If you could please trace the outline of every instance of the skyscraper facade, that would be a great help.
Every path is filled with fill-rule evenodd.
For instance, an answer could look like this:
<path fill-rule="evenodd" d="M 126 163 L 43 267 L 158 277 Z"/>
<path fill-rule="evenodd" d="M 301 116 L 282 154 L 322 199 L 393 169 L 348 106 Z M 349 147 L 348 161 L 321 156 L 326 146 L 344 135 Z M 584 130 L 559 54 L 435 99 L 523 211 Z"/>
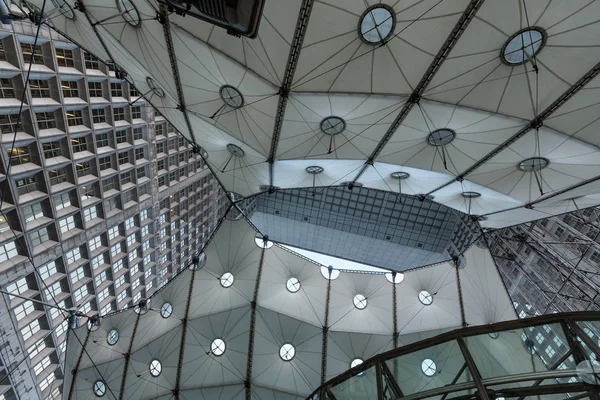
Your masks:
<path fill-rule="evenodd" d="M 188 264 L 196 251 L 208 237 L 226 206 L 224 194 L 201 158 L 176 130 L 146 102 L 135 88 L 115 74 L 114 67 L 95 58 L 49 29 L 42 27 L 36 41 L 37 26 L 24 21 L 2 26 L 0 33 L 0 110 L 1 148 L 0 288 L 4 291 L 0 305 L 0 399 L 60 398 L 68 313 L 60 309 L 74 309 L 87 316 L 102 315 L 123 309 L 150 295 Z"/>

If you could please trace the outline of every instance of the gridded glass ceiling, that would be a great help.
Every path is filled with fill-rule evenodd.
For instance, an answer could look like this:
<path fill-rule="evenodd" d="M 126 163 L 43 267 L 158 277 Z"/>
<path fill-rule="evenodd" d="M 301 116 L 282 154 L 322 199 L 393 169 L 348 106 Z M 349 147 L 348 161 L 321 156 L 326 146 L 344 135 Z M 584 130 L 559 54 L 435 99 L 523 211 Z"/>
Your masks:
<path fill-rule="evenodd" d="M 255 197 L 249 217 L 253 224 L 272 241 L 295 247 L 389 270 L 402 271 L 447 260 L 453 255 L 462 253 L 480 233 L 476 223 L 463 213 L 428 200 L 422 200 L 417 197 L 358 187 L 350 190 L 345 186 L 323 188 L 278 190 L 274 193 L 264 193 Z"/>

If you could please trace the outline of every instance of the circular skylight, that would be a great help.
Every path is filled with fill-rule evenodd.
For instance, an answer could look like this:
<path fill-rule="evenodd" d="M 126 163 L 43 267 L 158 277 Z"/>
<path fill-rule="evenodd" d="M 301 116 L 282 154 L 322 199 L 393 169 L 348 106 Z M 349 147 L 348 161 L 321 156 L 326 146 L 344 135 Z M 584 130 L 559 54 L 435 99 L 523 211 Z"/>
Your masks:
<path fill-rule="evenodd" d="M 217 338 L 212 341 L 211 346 L 211 351 L 215 356 L 219 356 L 223 355 L 226 349 L 226 345 L 224 341 L 221 338 Z"/>
<path fill-rule="evenodd" d="M 136 6 L 131 0 L 116 0 L 116 4 L 120 14 L 125 21 L 130 25 L 134 27 L 139 27 L 141 24 L 141 18 Z"/>
<path fill-rule="evenodd" d="M 271 248 L 274 244 L 272 241 L 266 240 L 265 239 L 262 234 L 258 233 L 255 236 L 255 242 L 258 247 L 267 249 Z"/>
<path fill-rule="evenodd" d="M 173 308 L 171 304 L 167 302 L 163 304 L 161 308 L 160 313 L 163 318 L 167 318 L 171 316 Z"/>
<path fill-rule="evenodd" d="M 466 198 L 476 198 L 481 197 L 481 193 L 473 191 L 464 191 L 466 192 L 462 192 L 461 195 Z"/>
<path fill-rule="evenodd" d="M 220 281 L 221 285 L 225 288 L 228 288 L 233 285 L 234 281 L 234 277 L 232 273 L 227 272 L 225 273 L 224 273 L 220 279 Z"/>
<path fill-rule="evenodd" d="M 385 276 L 386 278 L 390 283 L 397 284 L 402 282 L 404 278 L 404 274 L 397 272 L 396 271 L 395 277 L 393 273 L 386 273 Z"/>
<path fill-rule="evenodd" d="M 363 363 L 363 360 L 359 358 L 355 358 L 357 359 L 352 360 L 350 364 L 350 368 L 353 368 Z"/>
<path fill-rule="evenodd" d="M 192 263 L 190 263 L 189 268 L 191 270 L 198 270 L 202 268 L 206 265 L 206 254 L 203 252 L 200 253 L 196 253 L 192 260 Z"/>
<path fill-rule="evenodd" d="M 531 28 L 526 28 L 511 36 L 502 48 L 501 57 L 504 62 L 510 65 L 518 65 L 526 62 L 539 53 L 545 44 L 546 38 L 546 33 L 540 28 L 535 27 Z"/>
<path fill-rule="evenodd" d="M 456 136 L 456 134 L 452 129 L 438 129 L 430 133 L 427 137 L 427 143 L 433 146 L 443 146 L 448 144 L 452 142 Z"/>
<path fill-rule="evenodd" d="M 240 91 L 236 88 L 230 85 L 225 85 L 220 88 L 220 95 L 223 101 L 229 106 L 235 109 L 241 108 L 244 104 L 244 100 L 243 96 Z"/>
<path fill-rule="evenodd" d="M 322 120 L 320 124 L 320 128 L 323 133 L 330 135 L 336 135 L 343 132 L 345 129 L 346 125 L 345 121 L 341 118 L 336 116 L 331 116 Z"/>
<path fill-rule="evenodd" d="M 243 157 L 245 154 L 244 150 L 240 147 L 234 144 L 228 144 L 227 147 L 227 149 L 230 153 L 231 154 L 236 157 Z"/>
<path fill-rule="evenodd" d="M 310 166 L 306 167 L 306 172 L 314 175 L 322 173 L 324 170 L 322 167 L 318 166 Z"/>
<path fill-rule="evenodd" d="M 99 397 L 103 397 L 106 393 L 106 387 L 105 383 L 101 380 L 98 380 L 94 383 L 93 388 L 94 394 Z"/>
<path fill-rule="evenodd" d="M 301 286 L 299 281 L 297 278 L 293 277 L 292 277 L 287 280 L 286 285 L 287 290 L 292 293 L 295 293 L 299 291 Z"/>
<path fill-rule="evenodd" d="M 355 307 L 360 310 L 365 309 L 367 305 L 367 299 L 364 295 L 360 294 L 358 294 L 354 296 L 353 302 Z"/>
<path fill-rule="evenodd" d="M 426 376 L 430 377 L 434 375 L 435 375 L 436 371 L 437 371 L 437 367 L 434 361 L 430 359 L 426 359 L 422 361 L 421 366 L 422 371 Z"/>
<path fill-rule="evenodd" d="M 423 290 L 419 292 L 418 297 L 420 302 L 424 305 L 431 305 L 433 301 L 433 295 L 428 292 L 429 291 Z"/>
<path fill-rule="evenodd" d="M 383 43 L 391 37 L 395 27 L 395 14 L 393 9 L 386 5 L 378 4 L 367 9 L 360 19 L 359 22 L 359 35 L 366 43 L 373 44 L 378 44 Z"/>
<path fill-rule="evenodd" d="M 76 20 L 76 16 L 72 7 L 64 0 L 52 0 L 52 2 L 55 6 L 59 13 L 63 15 L 67 18 L 71 20 Z"/>
<path fill-rule="evenodd" d="M 518 169 L 522 171 L 529 172 L 536 172 L 545 169 L 551 162 L 546 158 L 538 157 L 532 157 L 526 159 L 522 161 L 518 164 Z"/>
<path fill-rule="evenodd" d="M 294 358 L 295 354 L 295 349 L 293 345 L 288 343 L 282 345 L 280 349 L 279 354 L 282 360 L 286 361 L 290 361 Z"/>
<path fill-rule="evenodd" d="M 112 346 L 113 345 L 114 345 L 118 342 L 119 336 L 119 334 L 117 330 L 116 329 L 112 329 L 108 332 L 107 337 L 107 343 Z"/>
<path fill-rule="evenodd" d="M 332 269 L 330 275 L 329 269 L 328 267 L 322 266 L 320 269 L 322 276 L 328 279 L 334 280 L 338 278 L 340 274 L 340 271 L 335 269 Z"/>
<path fill-rule="evenodd" d="M 489 333 L 488 336 L 493 339 L 497 339 L 499 337 L 499 333 L 497 332 L 491 332 L 493 333 Z"/>
<path fill-rule="evenodd" d="M 160 375 L 162 371 L 162 365 L 160 361 L 156 359 L 155 359 L 151 361 L 149 367 L 150 374 L 154 377 L 156 377 Z"/>
<path fill-rule="evenodd" d="M 164 90 L 159 87 L 156 83 L 153 78 L 149 77 L 146 77 L 146 82 L 153 94 L 161 98 L 165 97 L 165 94 Z"/>
<path fill-rule="evenodd" d="M 408 179 L 410 176 L 410 174 L 406 172 L 398 171 L 399 172 L 395 172 L 391 173 L 391 178 L 401 180 Z"/>

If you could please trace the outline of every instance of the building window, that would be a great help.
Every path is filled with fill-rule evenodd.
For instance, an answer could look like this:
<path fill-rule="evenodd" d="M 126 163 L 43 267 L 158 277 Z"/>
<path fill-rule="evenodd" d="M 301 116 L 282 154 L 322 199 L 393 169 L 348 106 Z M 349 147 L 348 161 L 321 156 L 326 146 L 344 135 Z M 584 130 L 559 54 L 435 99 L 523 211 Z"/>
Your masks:
<path fill-rule="evenodd" d="M 22 130 L 22 121 L 19 120 L 19 124 L 17 126 L 18 114 L 7 114 L 5 115 L 0 115 L 0 129 L 3 134 L 10 133 L 14 133 Z"/>
<path fill-rule="evenodd" d="M 102 84 L 101 82 L 88 82 L 88 86 L 89 92 L 90 97 L 103 97 Z"/>
<path fill-rule="evenodd" d="M 24 341 L 26 341 L 38 332 L 40 331 L 40 327 L 39 322 L 38 320 L 35 320 L 20 331 Z"/>
<path fill-rule="evenodd" d="M 78 90 L 78 85 L 76 81 L 62 81 L 61 84 L 62 91 L 63 93 L 63 97 L 68 98 L 79 97 Z"/>
<path fill-rule="evenodd" d="M 77 302 L 81 300 L 90 293 L 86 285 L 85 285 L 78 289 L 73 292 L 73 297 L 75 300 Z"/>
<path fill-rule="evenodd" d="M 41 205 L 41 203 L 35 203 L 37 204 L 28 205 L 23 207 L 22 210 L 25 220 L 26 223 L 31 222 L 35 220 L 44 216 Z"/>
<path fill-rule="evenodd" d="M 20 195 L 24 195 L 38 190 L 37 187 L 37 183 L 34 175 L 30 177 L 27 177 L 19 179 L 16 180 L 16 182 L 17 190 Z"/>
<path fill-rule="evenodd" d="M 134 140 L 142 140 L 143 138 L 143 132 L 142 128 L 134 128 L 133 130 L 133 134 Z"/>
<path fill-rule="evenodd" d="M 600 264 L 600 252 L 596 250 L 594 250 L 592 254 L 590 256 L 590 260 L 598 265 Z"/>
<path fill-rule="evenodd" d="M 142 148 L 139 148 L 135 149 L 135 159 L 138 160 L 143 159 L 144 157 L 144 149 Z"/>
<path fill-rule="evenodd" d="M 74 61 L 73 52 L 72 50 L 62 49 L 58 49 L 57 47 L 56 52 L 57 62 L 59 66 L 68 67 L 74 67 Z"/>
<path fill-rule="evenodd" d="M 123 193 L 123 203 L 125 203 L 125 204 L 132 201 L 134 202 L 136 201 L 135 190 L 133 189 Z"/>
<path fill-rule="evenodd" d="M 128 142 L 127 141 L 127 131 L 123 130 L 124 131 L 120 131 L 116 132 L 116 140 L 117 144 L 124 143 Z"/>
<path fill-rule="evenodd" d="M 129 217 L 125 222 L 125 230 L 129 230 L 135 227 L 135 222 L 133 217 Z"/>
<path fill-rule="evenodd" d="M 130 97 L 139 97 L 140 95 L 139 91 L 134 87 L 132 86 L 130 86 Z"/>
<path fill-rule="evenodd" d="M 57 273 L 56 263 L 54 261 L 50 261 L 52 262 L 47 263 L 40 267 L 38 269 L 40 276 L 43 280 L 45 280 Z"/>
<path fill-rule="evenodd" d="M 70 278 L 72 283 L 74 284 L 85 277 L 85 272 L 83 267 L 79 267 L 70 273 Z"/>
<path fill-rule="evenodd" d="M 96 134 L 96 142 L 97 148 L 105 147 L 109 146 L 109 142 L 108 135 L 107 133 L 98 133 L 100 134 Z"/>
<path fill-rule="evenodd" d="M 39 130 L 48 129 L 52 129 L 56 127 L 56 122 L 55 117 L 53 112 L 46 112 L 42 113 L 35 113 L 38 126 Z"/>
<path fill-rule="evenodd" d="M 121 121 L 125 120 L 125 115 L 124 108 L 115 108 L 113 109 L 114 121 Z"/>
<path fill-rule="evenodd" d="M 99 256 L 94 257 L 91 262 L 92 269 L 95 270 L 101 266 L 104 262 L 104 257 L 103 255 L 99 255 Z"/>
<path fill-rule="evenodd" d="M 47 228 L 42 228 L 29 234 L 33 247 L 39 246 L 41 244 L 50 241 Z"/>
<path fill-rule="evenodd" d="M 106 157 L 103 157 L 99 159 L 100 170 L 102 171 L 105 170 L 112 168 L 112 165 L 110 156 Z"/>
<path fill-rule="evenodd" d="M 132 173 L 130 172 L 128 172 L 121 175 L 121 187 L 122 187 L 127 184 L 132 182 Z"/>
<path fill-rule="evenodd" d="M 132 119 L 140 119 L 142 118 L 141 113 L 141 107 L 139 106 L 133 106 L 132 105 L 131 110 Z"/>
<path fill-rule="evenodd" d="M 86 162 L 77 163 L 76 166 L 77 176 L 80 177 L 91 175 L 92 171 L 91 172 L 91 167 L 89 162 L 85 161 Z"/>
<path fill-rule="evenodd" d="M 55 197 L 55 209 L 58 211 L 66 208 L 71 206 L 72 205 L 70 197 L 68 193 L 65 193 Z"/>
<path fill-rule="evenodd" d="M 109 199 L 108 199 L 105 204 L 106 204 L 106 211 L 108 212 L 119 209 L 119 203 L 116 197 L 113 198 Z"/>
<path fill-rule="evenodd" d="M 71 139 L 72 149 L 73 147 L 73 153 L 84 152 L 82 151 L 87 151 L 87 138 L 85 137 L 78 137 L 80 138 Z"/>
<path fill-rule="evenodd" d="M 66 233 L 68 231 L 76 228 L 75 221 L 73 216 L 70 216 L 65 218 L 58 221 L 59 223 L 60 230 L 62 233 Z"/>
<path fill-rule="evenodd" d="M 81 259 L 80 249 L 78 248 L 76 248 L 70 251 L 65 254 L 67 262 L 68 266 L 69 265 L 75 262 L 80 259 Z"/>
<path fill-rule="evenodd" d="M 110 84 L 111 90 L 111 95 L 113 98 L 116 97 L 123 97 L 122 83 L 118 82 L 114 82 Z"/>
<path fill-rule="evenodd" d="M 94 56 L 91 54 L 86 52 L 84 55 L 85 65 L 86 69 L 96 69 L 96 70 L 100 69 L 100 63 L 98 59 Z"/>
<path fill-rule="evenodd" d="M 158 142 L 156 143 L 157 153 L 165 153 L 165 143 L 163 142 Z"/>
<path fill-rule="evenodd" d="M 58 157 L 62 155 L 62 154 L 59 142 L 48 142 L 42 144 L 44 155 L 46 159 Z"/>
<path fill-rule="evenodd" d="M 29 85 L 31 92 L 32 98 L 50 98 L 50 91 L 49 84 L 48 80 L 33 80 L 29 79 Z"/>
<path fill-rule="evenodd" d="M 93 237 L 88 243 L 91 251 L 93 251 L 102 246 L 101 236 L 95 236 L 97 237 Z M 94 213 L 95 214 L 95 207 L 93 207 Z M 96 218 L 95 217 L 95 215 L 91 218 L 90 219 Z M 91 209 L 86 209 L 89 210 Z"/>
<path fill-rule="evenodd" d="M 123 152 L 118 154 L 118 161 L 119 165 L 123 165 L 124 164 L 129 163 L 129 156 L 128 152 Z"/>
<path fill-rule="evenodd" d="M 15 92 L 13 86 L 12 79 L 2 78 L 4 79 L 0 79 L 0 98 L 15 98 Z"/>
<path fill-rule="evenodd" d="M 75 126 L 84 125 L 83 120 L 83 118 L 81 110 L 73 110 L 71 111 L 67 111 L 66 113 L 68 126 Z"/>
<path fill-rule="evenodd" d="M 8 148 L 7 151 L 8 155 L 11 159 L 11 165 L 19 165 L 31 162 L 31 158 L 29 152 L 29 147 L 14 147 L 12 148 Z"/>
<path fill-rule="evenodd" d="M 560 237 L 564 234 L 565 230 L 561 227 L 557 227 L 554 233 L 554 235 Z"/>
<path fill-rule="evenodd" d="M 21 43 L 21 48 L 25 64 L 33 63 L 34 64 L 44 64 L 43 54 L 41 46 L 37 45 L 35 46 L 32 44 L 25 43 Z"/>
<path fill-rule="evenodd" d="M 120 292 L 117 297 L 117 302 L 119 303 L 123 301 L 127 296 L 127 294 L 125 290 L 121 292 Z"/>
<path fill-rule="evenodd" d="M 92 110 L 93 122 L 95 124 L 101 123 L 105 123 L 106 121 L 106 116 L 105 111 L 102 107 L 101 109 L 94 109 Z"/>
<path fill-rule="evenodd" d="M 15 242 L 13 240 L 12 242 L 8 242 L 4 244 L 0 245 L 0 262 L 6 261 L 9 259 L 18 255 Z"/>
<path fill-rule="evenodd" d="M 64 168 L 60 168 L 62 169 L 50 170 L 48 171 L 50 182 L 52 186 L 67 182 L 67 176 Z"/>
<path fill-rule="evenodd" d="M 176 146 L 176 141 L 173 139 L 172 139 L 168 141 L 168 150 L 174 150 Z"/>
<path fill-rule="evenodd" d="M 145 167 L 141 167 L 136 170 L 136 175 L 138 180 L 139 179 L 144 178 L 146 175 Z"/>

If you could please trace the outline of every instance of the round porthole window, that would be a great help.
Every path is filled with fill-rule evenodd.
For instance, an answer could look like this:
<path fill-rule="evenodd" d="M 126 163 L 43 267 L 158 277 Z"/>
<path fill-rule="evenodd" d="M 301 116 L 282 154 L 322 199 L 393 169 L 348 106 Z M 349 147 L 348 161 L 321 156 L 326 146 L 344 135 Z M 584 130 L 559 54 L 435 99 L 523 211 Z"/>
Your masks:
<path fill-rule="evenodd" d="M 547 35 L 543 29 L 536 27 L 531 28 L 526 28 L 516 33 L 510 37 L 503 47 L 501 53 L 501 57 L 504 62 L 512 66 L 522 64 L 533 58 L 541 51 L 545 44 Z"/>
<path fill-rule="evenodd" d="M 215 356 L 219 356 L 223 355 L 226 349 L 226 345 L 224 341 L 221 338 L 217 338 L 212 341 L 211 346 L 211 351 Z"/>
<path fill-rule="evenodd" d="M 385 276 L 386 278 L 390 283 L 397 284 L 402 282 L 404 278 L 404 274 L 397 272 L 395 274 L 391 273 L 386 273 Z"/>
<path fill-rule="evenodd" d="M 116 3 L 118 10 L 122 17 L 130 26 L 135 27 L 139 27 L 141 23 L 141 18 L 138 10 L 132 0 L 117 0 Z"/>
<path fill-rule="evenodd" d="M 154 377 L 156 377 L 160 375 L 162 371 L 162 365 L 160 361 L 156 359 L 152 360 L 149 366 L 149 370 L 151 375 Z"/>
<path fill-rule="evenodd" d="M 418 297 L 420 302 L 424 305 L 431 305 L 433 301 L 433 295 L 428 292 L 429 291 L 423 290 L 421 292 L 420 290 Z"/>
<path fill-rule="evenodd" d="M 169 303 L 167 302 L 163 304 L 161 308 L 160 313 L 163 318 L 167 318 L 171 316 L 173 309 L 172 305 Z"/>
<path fill-rule="evenodd" d="M 393 9 L 386 5 L 378 4 L 367 9 L 361 17 L 359 21 L 359 35 L 363 41 L 369 44 L 381 44 L 390 39 L 395 27 L 395 14 Z"/>
<path fill-rule="evenodd" d="M 320 128 L 322 132 L 328 135 L 336 135 L 343 132 L 345 129 L 346 125 L 345 121 L 341 118 L 336 116 L 331 116 L 322 120 L 320 124 Z"/>
<path fill-rule="evenodd" d="M 290 361 L 294 358 L 295 354 L 295 349 L 293 345 L 288 343 L 285 344 L 281 346 L 279 354 L 282 360 L 286 361 Z"/>
<path fill-rule="evenodd" d="M 227 272 L 225 273 L 224 273 L 220 279 L 220 281 L 221 285 L 225 288 L 228 288 L 232 286 L 234 282 L 234 277 L 232 273 Z"/>
<path fill-rule="evenodd" d="M 286 285 L 287 290 L 292 293 L 295 293 L 299 291 L 301 286 L 299 281 L 297 278 L 293 277 L 287 280 Z"/>
<path fill-rule="evenodd" d="M 430 377 L 436 374 L 437 368 L 436 364 L 433 360 L 429 359 L 426 359 L 422 361 L 421 366 L 422 371 L 426 376 Z"/>
<path fill-rule="evenodd" d="M 357 309 L 362 310 L 366 308 L 367 304 L 367 299 L 364 295 L 360 294 L 356 294 L 358 295 L 355 295 L 353 301 L 354 305 Z"/>
<path fill-rule="evenodd" d="M 220 95 L 223 101 L 229 106 L 235 109 L 241 108 L 244 104 L 244 100 L 243 96 L 240 91 L 236 88 L 230 85 L 225 85 L 220 88 Z"/>
<path fill-rule="evenodd" d="M 105 382 L 101 380 L 98 380 L 94 383 L 93 388 L 94 394 L 99 397 L 103 397 L 106 393 L 106 386 Z"/>
<path fill-rule="evenodd" d="M 119 336 L 119 334 L 117 330 L 116 329 L 112 329 L 108 332 L 107 337 L 107 343 L 112 346 L 113 345 L 114 345 L 118 342 Z"/>
<path fill-rule="evenodd" d="M 273 242 L 268 240 L 268 237 L 266 237 L 259 233 L 258 232 L 255 236 L 255 242 L 258 247 L 267 249 L 271 248 L 274 244 Z"/>

